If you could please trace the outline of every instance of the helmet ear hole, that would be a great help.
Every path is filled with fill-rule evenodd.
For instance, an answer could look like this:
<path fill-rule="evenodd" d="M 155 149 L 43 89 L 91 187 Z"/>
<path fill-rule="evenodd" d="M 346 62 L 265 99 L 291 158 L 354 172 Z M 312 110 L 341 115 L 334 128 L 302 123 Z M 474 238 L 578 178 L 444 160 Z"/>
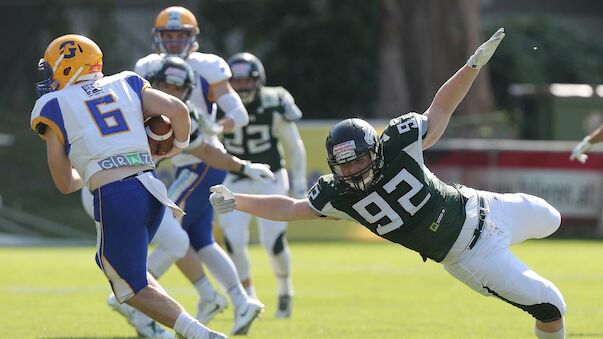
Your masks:
<path fill-rule="evenodd" d="M 63 74 L 64 76 L 68 76 L 71 71 L 71 67 L 68 67 L 63 70 Z"/>

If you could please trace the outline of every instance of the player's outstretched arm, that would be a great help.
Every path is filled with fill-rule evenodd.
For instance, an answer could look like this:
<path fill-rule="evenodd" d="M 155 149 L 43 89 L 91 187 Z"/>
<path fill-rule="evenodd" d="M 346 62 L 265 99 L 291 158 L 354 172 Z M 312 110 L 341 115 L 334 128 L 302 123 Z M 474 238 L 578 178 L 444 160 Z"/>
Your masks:
<path fill-rule="evenodd" d="M 603 142 L 603 124 L 588 135 L 584 137 L 580 143 L 575 146 L 570 156 L 570 160 L 577 160 L 582 163 L 585 163 L 589 156 L 584 153 L 588 152 L 594 144 L 598 143 Z"/>
<path fill-rule="evenodd" d="M 196 148 L 187 150 L 186 152 L 193 155 L 202 160 L 208 165 L 212 167 L 226 170 L 231 172 L 240 173 L 253 179 L 268 183 L 274 179 L 274 175 L 269 166 L 265 164 L 252 163 L 241 159 L 233 155 L 226 153 L 210 144 L 204 143 Z"/>
<path fill-rule="evenodd" d="M 453 112 L 464 98 L 474 81 L 482 66 L 486 64 L 494 53 L 505 35 L 503 28 L 500 28 L 489 40 L 482 44 L 468 60 L 466 64 L 461 68 L 438 90 L 430 106 L 424 113 L 429 118 L 429 125 L 426 137 L 423 143 L 423 148 L 427 149 L 439 140 L 446 128 Z"/>
<path fill-rule="evenodd" d="M 260 195 L 234 194 L 223 185 L 211 186 L 210 191 L 213 192 L 210 196 L 210 201 L 216 212 L 220 214 L 237 210 L 267 219 L 281 221 L 287 221 L 311 219 L 315 219 L 319 217 L 310 206 L 307 199 L 295 199 L 281 195 Z"/>
<path fill-rule="evenodd" d="M 49 168 L 53 181 L 60 192 L 64 194 L 72 193 L 80 189 L 84 186 L 84 182 L 72 166 L 71 162 L 65 153 L 65 149 L 54 132 L 51 128 L 46 128 L 46 131 L 44 135 L 47 145 L 47 159 Z"/>

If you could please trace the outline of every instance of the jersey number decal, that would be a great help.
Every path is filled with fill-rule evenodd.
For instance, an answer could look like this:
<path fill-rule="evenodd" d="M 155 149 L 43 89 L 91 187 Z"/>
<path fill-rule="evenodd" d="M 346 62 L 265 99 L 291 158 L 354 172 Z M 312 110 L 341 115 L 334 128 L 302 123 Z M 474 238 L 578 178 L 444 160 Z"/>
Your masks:
<path fill-rule="evenodd" d="M 102 106 L 108 104 L 117 102 L 111 94 L 87 101 L 85 101 L 90 113 L 99 129 L 100 133 L 104 136 L 122 132 L 130 130 L 129 129 L 128 125 L 120 109 L 116 109 L 106 112 L 101 111 Z"/>
<path fill-rule="evenodd" d="M 270 125 L 253 125 L 245 127 L 248 136 L 247 143 L 247 151 L 251 154 L 257 154 L 270 149 Z M 235 154 L 245 154 L 243 128 L 234 130 L 232 138 L 224 139 L 224 144 L 228 151 Z"/>
<path fill-rule="evenodd" d="M 399 228 L 404 224 L 399 214 L 389 205 L 387 201 L 376 192 L 373 192 L 352 206 L 367 222 L 373 224 L 386 217 L 391 221 L 385 225 L 377 224 L 376 230 L 379 235 L 383 235 Z M 423 200 L 416 206 L 409 200 L 417 195 L 417 193 L 421 191 L 424 186 L 421 182 L 405 169 L 404 169 L 382 187 L 389 195 L 397 188 L 400 183 L 404 182 L 412 188 L 396 201 L 404 210 L 412 216 L 422 208 L 427 202 L 431 196 L 428 192 Z M 367 208 L 370 204 L 371 212 Z M 374 211 L 376 206 L 379 211 Z"/>

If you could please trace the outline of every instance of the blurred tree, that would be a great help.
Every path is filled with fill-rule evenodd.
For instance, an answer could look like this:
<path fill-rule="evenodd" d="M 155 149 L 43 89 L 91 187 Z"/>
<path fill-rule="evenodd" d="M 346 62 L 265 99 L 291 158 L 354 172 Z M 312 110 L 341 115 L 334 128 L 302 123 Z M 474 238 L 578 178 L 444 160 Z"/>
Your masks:
<path fill-rule="evenodd" d="M 480 36 L 479 4 L 477 0 L 422 1 L 404 0 L 380 0 L 380 12 L 378 72 L 378 97 L 375 110 L 384 116 L 394 116 L 411 110 L 422 112 L 428 107 L 438 88 L 460 67 L 483 40 Z M 487 72 L 482 72 L 467 97 L 458 108 L 459 113 L 471 113 L 488 112 L 492 110 L 492 97 Z"/>
<path fill-rule="evenodd" d="M 40 76 L 37 71 L 37 61 L 42 57 L 45 50 L 50 41 L 64 32 L 69 31 L 71 27 L 63 4 L 49 0 L 38 2 L 32 6 L 13 5 L 0 8 L 4 19 L 0 21 L 0 29 L 4 46 L 12 46 L 8 48 L 3 48 L 0 54 L 0 73 L 6 81 L 0 87 L 0 106 L 31 110 L 35 98 L 34 83 L 41 80 Z M 26 111 L 23 119 L 30 119 Z M 19 114 L 25 113 L 20 110 Z"/>
<path fill-rule="evenodd" d="M 293 94 L 307 118 L 334 118 L 352 116 L 370 117 L 376 95 L 376 76 L 375 71 L 377 44 L 376 36 L 377 6 L 371 1 L 343 0 L 281 1 L 277 0 L 226 0 L 222 1 L 201 1 L 199 14 L 201 33 L 200 45 L 202 50 L 214 50 L 226 58 L 235 53 L 245 50 L 255 54 L 262 60 L 266 68 L 268 85 L 283 85 Z"/>
<path fill-rule="evenodd" d="M 510 107 L 512 99 L 508 91 L 509 85 L 515 83 L 547 84 L 552 83 L 580 83 L 603 84 L 603 41 L 581 32 L 558 16 L 544 15 L 535 17 L 519 18 L 507 18 L 490 23 L 486 29 L 492 30 L 496 27 L 504 26 L 511 35 L 504 42 L 504 48 L 499 49 L 495 54 L 491 63 L 492 84 L 498 105 L 505 107 Z"/>

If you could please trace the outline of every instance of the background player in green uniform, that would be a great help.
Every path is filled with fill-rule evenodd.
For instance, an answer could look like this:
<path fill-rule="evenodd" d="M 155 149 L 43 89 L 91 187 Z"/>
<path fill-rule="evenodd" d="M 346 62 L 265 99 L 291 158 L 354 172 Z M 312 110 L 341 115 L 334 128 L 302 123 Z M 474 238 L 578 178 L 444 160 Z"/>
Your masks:
<path fill-rule="evenodd" d="M 259 59 L 250 53 L 240 53 L 229 58 L 228 63 L 232 72 L 231 85 L 241 98 L 249 115 L 249 125 L 223 135 L 223 143 L 227 151 L 242 159 L 254 162 L 260 161 L 270 166 L 275 178 L 271 184 L 257 182 L 239 173 L 229 173 L 223 183 L 235 192 L 251 194 L 289 194 L 295 198 L 305 198 L 307 189 L 306 174 L 306 155 L 304 146 L 295 123 L 302 117 L 302 113 L 287 90 L 282 87 L 271 87 L 265 86 L 266 79 L 264 67 Z M 293 290 L 291 276 L 291 263 L 290 254 L 285 235 L 287 222 L 256 218 L 260 240 L 269 257 L 277 280 L 278 296 L 276 318 L 288 318 L 291 314 Z M 250 296 L 256 296 L 250 273 L 250 260 L 247 249 L 249 240 L 249 226 L 252 216 L 246 213 L 236 211 L 218 216 L 223 232 L 227 249 L 238 271 L 242 283 Z M 286 170 L 282 149 L 286 149 L 288 156 Z"/>
<path fill-rule="evenodd" d="M 480 46 L 463 67 L 438 90 L 432 103 L 423 115 L 411 113 L 392 120 L 379 139 L 373 126 L 360 119 L 347 119 L 334 126 L 327 137 L 327 152 L 332 174 L 323 177 L 309 190 L 308 199 L 299 200 L 278 196 L 233 195 L 225 186 L 215 186 L 210 200 L 219 214 L 234 209 L 277 220 L 310 219 L 324 217 L 352 220 L 360 223 L 379 236 L 419 252 L 422 256 L 441 263 L 450 274 L 484 296 L 494 296 L 529 313 L 536 319 L 535 332 L 539 338 L 565 338 L 564 317 L 566 306 L 561 294 L 554 284 L 535 273 L 509 251 L 509 245 L 531 238 L 543 238 L 555 232 L 560 224 L 560 213 L 541 198 L 520 193 L 500 194 L 445 184 L 435 177 L 424 164 L 422 151 L 431 146 L 441 137 L 453 112 L 469 90 L 481 67 L 489 60 L 504 36 L 504 29 L 499 29 L 489 40 Z"/>

